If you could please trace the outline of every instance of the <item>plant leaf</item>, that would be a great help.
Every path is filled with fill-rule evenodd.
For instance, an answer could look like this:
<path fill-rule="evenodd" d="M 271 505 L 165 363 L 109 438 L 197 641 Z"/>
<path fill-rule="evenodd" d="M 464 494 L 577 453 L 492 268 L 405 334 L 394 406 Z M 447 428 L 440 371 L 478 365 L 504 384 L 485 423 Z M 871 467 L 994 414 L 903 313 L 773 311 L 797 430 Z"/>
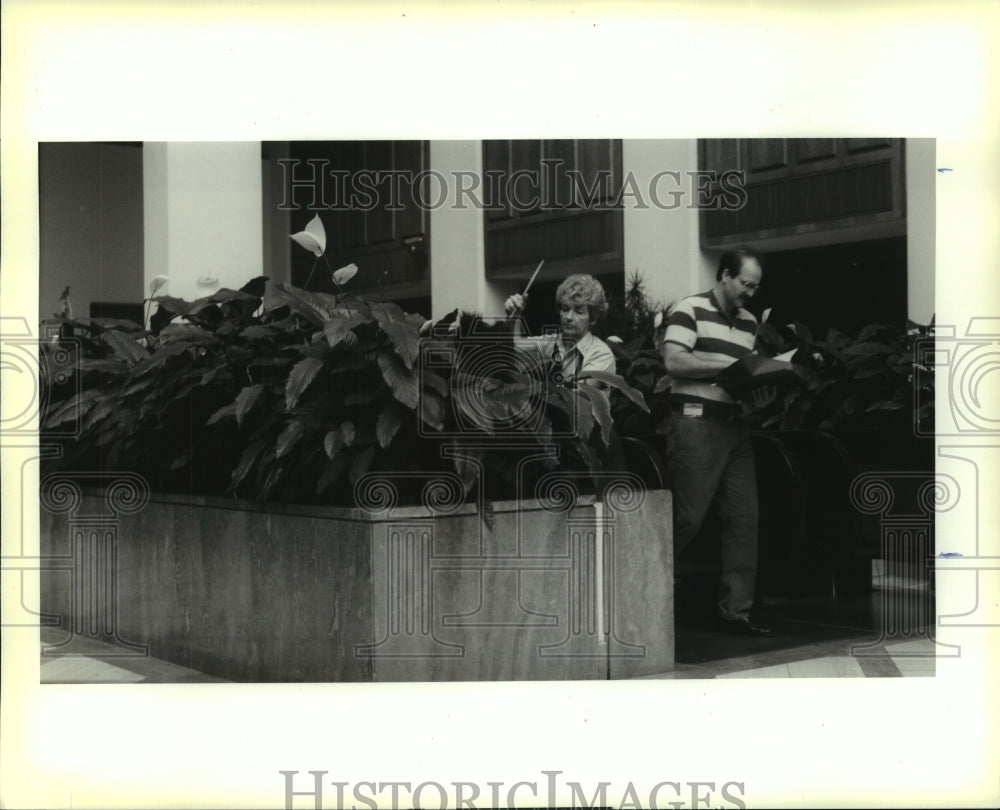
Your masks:
<path fill-rule="evenodd" d="M 879 358 L 884 357 L 893 353 L 892 348 L 886 344 L 874 341 L 866 341 L 853 344 L 849 346 L 844 350 L 844 354 L 851 357 L 870 358 Z"/>
<path fill-rule="evenodd" d="M 371 319 L 360 316 L 337 316 L 325 322 L 323 326 L 324 335 L 331 349 L 342 342 L 349 346 L 357 345 L 358 340 L 357 336 L 352 330 L 357 326 L 371 321 Z"/>
<path fill-rule="evenodd" d="M 419 412 L 421 420 L 436 430 L 441 431 L 444 427 L 445 406 L 443 398 L 433 391 L 424 389 L 420 398 Z"/>
<path fill-rule="evenodd" d="M 186 348 L 193 346 L 214 344 L 219 342 L 215 335 L 195 323 L 172 323 L 162 329 L 160 333 L 160 340 L 166 344 L 181 344 Z"/>
<path fill-rule="evenodd" d="M 393 402 L 381 412 L 378 418 L 376 426 L 376 434 L 379 445 L 384 449 L 387 448 L 403 423 L 403 419 L 405 412 L 403 408 L 398 403 Z"/>
<path fill-rule="evenodd" d="M 323 326 L 326 321 L 334 317 L 337 306 L 337 297 L 328 294 L 311 292 L 283 283 L 268 283 L 263 303 L 265 311 L 269 312 L 287 305 L 293 313 L 303 316 L 317 326 Z"/>
<path fill-rule="evenodd" d="M 117 330 L 110 330 L 102 333 L 102 337 L 111 348 L 116 356 L 124 360 L 129 368 L 136 366 L 139 362 L 149 356 L 149 352 L 133 338 Z"/>
<path fill-rule="evenodd" d="M 459 447 L 458 442 L 452 441 L 452 447 L 460 450 L 454 454 L 454 464 L 456 472 L 462 480 L 464 492 L 466 496 L 478 479 L 484 456 L 484 451 L 480 448 L 471 448 Z"/>
<path fill-rule="evenodd" d="M 242 422 L 247 413 L 251 410 L 258 400 L 265 387 L 259 383 L 255 385 L 244 387 L 237 396 L 234 405 L 234 411 L 238 425 L 242 426 Z"/>
<path fill-rule="evenodd" d="M 657 380 L 653 390 L 653 394 L 660 394 L 671 389 L 671 377 L 668 375 L 664 375 Z"/>
<path fill-rule="evenodd" d="M 329 459 L 333 459 L 344 445 L 344 438 L 341 430 L 334 430 L 327 433 L 324 439 L 324 449 Z"/>
<path fill-rule="evenodd" d="M 288 423 L 282 431 L 277 440 L 275 447 L 275 457 L 280 458 L 288 453 L 302 437 L 305 431 L 305 421 L 300 418 L 295 418 Z"/>
<path fill-rule="evenodd" d="M 419 354 L 420 338 L 419 330 L 420 325 L 407 318 L 399 306 L 393 303 L 385 303 L 371 302 L 369 306 L 380 327 L 389 339 L 397 353 L 403 360 L 407 368 L 411 369 Z"/>
<path fill-rule="evenodd" d="M 608 444 L 613 423 L 608 396 L 603 392 L 591 386 L 581 385 L 577 390 L 590 400 L 592 415 L 600 426 L 602 441 L 606 447 Z"/>
<path fill-rule="evenodd" d="M 259 439 L 245 448 L 243 452 L 239 463 L 232 473 L 230 488 L 233 492 L 246 477 L 257 461 L 261 453 L 267 445 L 263 439 Z"/>
<path fill-rule="evenodd" d="M 580 392 L 584 385 L 570 391 L 572 398 L 571 412 L 574 420 L 575 435 L 585 441 L 590 437 L 595 425 L 595 419 L 588 395 Z"/>
<path fill-rule="evenodd" d="M 577 376 L 579 380 L 593 379 L 617 389 L 623 393 L 628 399 L 641 408 L 644 412 L 649 413 L 649 408 L 641 392 L 631 386 L 619 375 L 607 372 L 595 371 L 586 371 Z"/>
<path fill-rule="evenodd" d="M 307 356 L 296 363 L 289 374 L 285 389 L 285 396 L 286 408 L 290 410 L 295 407 L 303 393 L 313 381 L 323 365 L 323 361 L 320 357 Z"/>
<path fill-rule="evenodd" d="M 219 422 L 226 417 L 235 415 L 236 411 L 236 402 L 223 406 L 210 416 L 206 423 L 207 427 Z"/>
<path fill-rule="evenodd" d="M 43 427 L 50 428 L 75 418 L 81 417 L 94 406 L 95 402 L 99 399 L 101 391 L 97 388 L 88 388 L 75 395 L 67 400 L 46 417 Z"/>
<path fill-rule="evenodd" d="M 267 338 L 273 335 L 275 330 L 269 327 L 263 326 L 259 324 L 253 324 L 242 331 L 239 335 L 241 337 L 249 340 Z"/>
<path fill-rule="evenodd" d="M 443 397 L 449 397 L 449 388 L 448 381 L 440 375 L 426 368 L 422 368 L 420 376 L 423 383 L 433 388 L 439 394 Z"/>
<path fill-rule="evenodd" d="M 905 408 L 907 403 L 891 400 L 880 400 L 872 403 L 865 408 L 866 412 L 869 412 L 883 410 L 899 410 Z"/>
<path fill-rule="evenodd" d="M 418 407 L 419 399 L 419 380 L 417 376 L 411 369 L 407 367 L 397 354 L 386 351 L 380 351 L 377 356 L 377 361 L 383 376 L 393 395 L 399 402 L 414 410 Z"/>
<path fill-rule="evenodd" d="M 173 317 L 177 315 L 186 316 L 190 311 L 193 304 L 183 299 L 171 296 L 158 296 L 150 299 L 152 302 L 157 304 L 160 312 L 170 313 Z"/>
<path fill-rule="evenodd" d="M 84 425 L 85 430 L 91 428 L 99 421 L 110 415 L 120 403 L 117 397 L 109 396 L 105 395 L 98 398 L 96 406 L 90 410 L 86 421 Z M 107 429 L 107 424 L 103 427 Z"/>
<path fill-rule="evenodd" d="M 344 446 L 351 446 L 354 442 L 356 434 L 353 422 L 346 421 L 341 424 L 340 433 L 342 437 Z"/>

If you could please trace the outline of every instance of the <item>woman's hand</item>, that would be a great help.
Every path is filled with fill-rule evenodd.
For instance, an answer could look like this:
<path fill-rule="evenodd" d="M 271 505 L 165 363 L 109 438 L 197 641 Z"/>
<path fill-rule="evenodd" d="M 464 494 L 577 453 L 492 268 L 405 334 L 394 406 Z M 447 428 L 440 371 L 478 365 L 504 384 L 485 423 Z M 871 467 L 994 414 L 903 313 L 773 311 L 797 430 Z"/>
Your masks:
<path fill-rule="evenodd" d="M 528 296 L 517 293 L 512 295 L 505 301 L 504 306 L 505 312 L 508 317 L 519 311 L 523 311 Z"/>

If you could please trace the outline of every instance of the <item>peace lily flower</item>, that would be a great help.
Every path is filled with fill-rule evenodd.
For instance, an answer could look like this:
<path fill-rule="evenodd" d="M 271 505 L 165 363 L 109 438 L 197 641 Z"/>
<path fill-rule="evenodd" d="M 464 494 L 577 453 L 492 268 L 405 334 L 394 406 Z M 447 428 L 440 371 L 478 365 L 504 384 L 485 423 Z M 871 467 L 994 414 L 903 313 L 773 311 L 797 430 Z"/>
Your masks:
<path fill-rule="evenodd" d="M 615 335 L 607 336 L 606 342 L 611 343 L 622 344 L 623 340 L 619 337 Z"/>
<path fill-rule="evenodd" d="M 337 287 L 339 288 L 355 276 L 359 270 L 355 263 L 351 263 L 333 272 L 332 278 Z"/>
<path fill-rule="evenodd" d="M 145 303 L 144 320 L 144 325 L 149 323 L 150 306 L 152 300 L 159 290 L 169 282 L 168 276 L 160 274 L 153 277 L 150 281 L 150 293 Z"/>
<path fill-rule="evenodd" d="M 663 322 L 664 315 L 662 309 L 655 314 L 654 320 L 654 331 L 660 328 Z"/>
<path fill-rule="evenodd" d="M 324 255 L 326 246 L 326 236 L 325 229 L 318 213 L 306 226 L 304 230 L 291 235 L 291 239 L 313 253 L 317 257 Z"/>
<path fill-rule="evenodd" d="M 324 225 L 317 213 L 302 231 L 290 235 L 291 239 L 314 254 L 317 258 L 307 278 L 304 288 L 307 288 L 320 257 L 329 265 L 329 261 L 325 255 L 327 240 Z M 338 290 L 357 274 L 358 268 L 356 264 L 352 263 L 331 272 L 331 277 Z"/>
<path fill-rule="evenodd" d="M 161 274 L 153 277 L 150 282 L 150 297 L 154 297 L 159 289 L 168 283 L 169 279 L 166 275 Z"/>

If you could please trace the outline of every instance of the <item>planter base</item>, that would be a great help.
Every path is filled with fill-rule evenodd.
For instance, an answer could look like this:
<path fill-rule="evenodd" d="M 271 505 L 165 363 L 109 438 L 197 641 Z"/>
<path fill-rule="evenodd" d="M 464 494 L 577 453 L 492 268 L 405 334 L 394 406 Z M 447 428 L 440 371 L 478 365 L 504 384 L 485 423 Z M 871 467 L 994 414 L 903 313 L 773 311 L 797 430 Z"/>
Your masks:
<path fill-rule="evenodd" d="M 233 681 L 406 681 L 598 679 L 631 677 L 671 671 L 674 663 L 673 592 L 670 493 L 650 490 L 626 510 L 582 500 L 562 511 L 531 502 L 495 504 L 495 525 L 489 531 L 472 508 L 464 505 L 436 515 L 420 508 L 386 510 L 377 515 L 360 509 L 263 507 L 218 499 L 159 496 L 124 514 L 100 493 L 84 494 L 69 509 L 42 509 L 42 554 L 63 561 L 42 576 L 42 609 L 61 618 L 70 643 L 75 635 L 113 641 L 130 654 L 147 654 Z"/>

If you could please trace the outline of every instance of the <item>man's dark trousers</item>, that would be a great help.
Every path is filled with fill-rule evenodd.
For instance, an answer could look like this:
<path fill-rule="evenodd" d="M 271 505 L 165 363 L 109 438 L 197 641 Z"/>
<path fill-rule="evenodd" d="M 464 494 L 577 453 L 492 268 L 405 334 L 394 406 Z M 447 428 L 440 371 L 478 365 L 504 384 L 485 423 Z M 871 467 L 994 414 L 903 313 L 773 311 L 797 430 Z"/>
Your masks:
<path fill-rule="evenodd" d="M 723 420 L 705 416 L 695 417 L 672 413 L 667 434 L 668 462 L 672 482 L 674 519 L 674 553 L 679 555 L 697 534 L 710 508 L 721 521 L 721 573 L 718 607 L 723 618 L 747 617 L 753 604 L 758 552 L 758 505 L 755 464 L 748 430 L 739 418 Z"/>

